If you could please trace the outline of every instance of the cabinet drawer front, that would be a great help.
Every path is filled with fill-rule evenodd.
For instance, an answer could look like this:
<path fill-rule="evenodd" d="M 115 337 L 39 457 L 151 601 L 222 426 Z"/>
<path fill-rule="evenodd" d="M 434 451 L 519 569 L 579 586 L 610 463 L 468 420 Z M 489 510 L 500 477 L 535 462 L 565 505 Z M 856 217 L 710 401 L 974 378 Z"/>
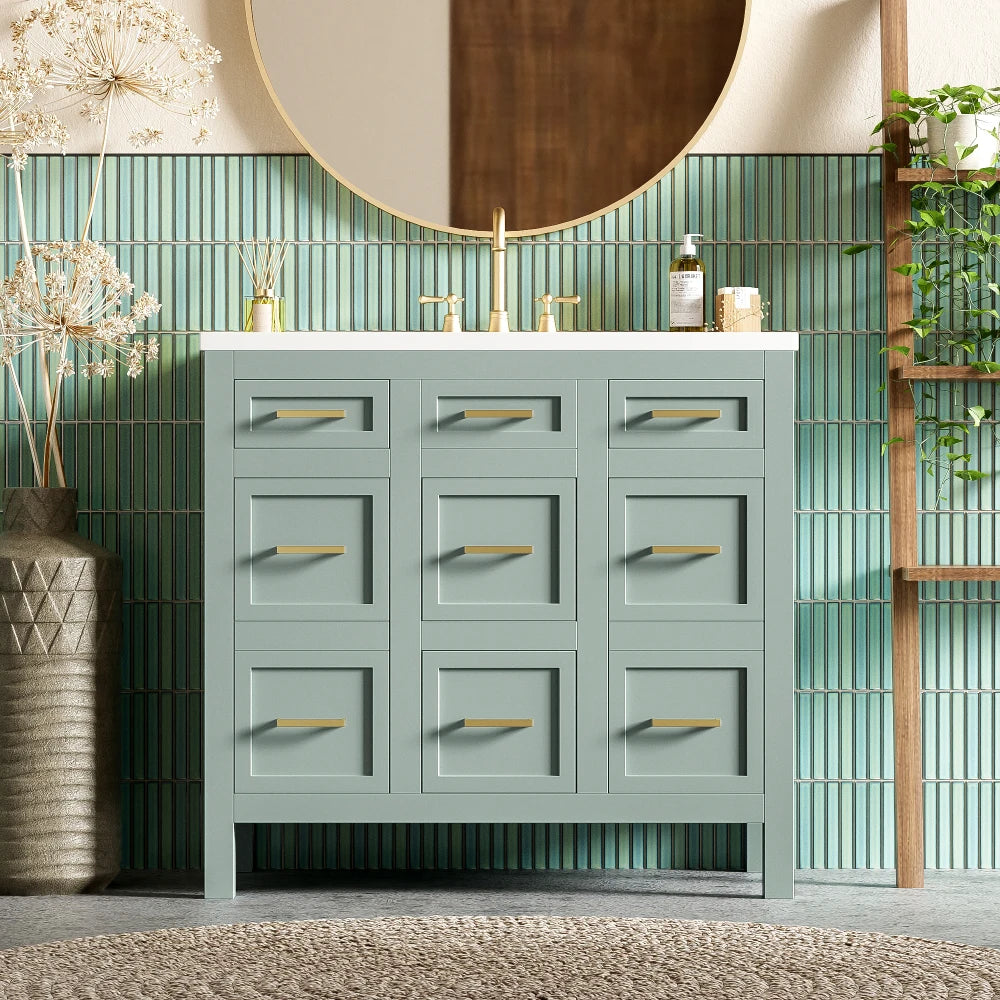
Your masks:
<path fill-rule="evenodd" d="M 758 480 L 730 479 L 614 479 L 610 481 L 610 571 L 612 620 L 750 621 L 762 618 L 763 550 L 763 512 L 762 483 Z"/>
<path fill-rule="evenodd" d="M 758 651 L 698 651 L 682 652 L 612 652 L 609 707 L 611 778 L 611 792 L 762 792 L 762 654 Z"/>
<path fill-rule="evenodd" d="M 235 443 L 237 448 L 388 448 L 388 383 L 383 381 L 303 380 L 268 380 L 237 380 L 235 384 Z"/>
<path fill-rule="evenodd" d="M 237 479 L 235 505 L 236 620 L 387 620 L 387 481 L 378 479 Z"/>
<path fill-rule="evenodd" d="M 236 792 L 279 792 L 388 791 L 387 677 L 389 660 L 385 652 L 280 652 L 256 651 L 236 654 Z"/>
<path fill-rule="evenodd" d="M 423 615 L 425 619 L 517 620 L 532 619 L 572 620 L 575 616 L 575 480 L 565 479 L 425 479 L 423 495 Z"/>
<path fill-rule="evenodd" d="M 610 385 L 610 445 L 621 448 L 763 448 L 763 381 L 615 381 Z"/>
<path fill-rule="evenodd" d="M 534 382 L 527 380 L 433 380 L 422 383 L 422 445 L 431 448 L 537 448 L 576 447 L 576 388 L 573 380 Z"/>
<path fill-rule="evenodd" d="M 425 791 L 491 792 L 571 791 L 575 790 L 575 654 L 571 652 L 495 652 L 483 651 L 424 652 L 423 659 L 423 786 Z"/>

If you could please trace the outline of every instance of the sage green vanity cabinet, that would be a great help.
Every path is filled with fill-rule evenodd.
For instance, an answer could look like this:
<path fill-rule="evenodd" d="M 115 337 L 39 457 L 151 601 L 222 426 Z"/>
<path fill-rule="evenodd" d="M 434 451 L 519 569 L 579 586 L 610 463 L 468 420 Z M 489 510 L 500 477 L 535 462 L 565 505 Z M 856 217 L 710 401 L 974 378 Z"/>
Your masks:
<path fill-rule="evenodd" d="M 748 869 L 762 870 L 766 896 L 790 896 L 793 890 L 792 665 L 792 350 L 791 335 L 586 334 L 569 341 L 526 335 L 462 335 L 440 344 L 432 334 L 205 335 L 206 896 L 227 897 L 234 893 L 236 823 L 396 822 L 727 823 L 746 826 Z"/>

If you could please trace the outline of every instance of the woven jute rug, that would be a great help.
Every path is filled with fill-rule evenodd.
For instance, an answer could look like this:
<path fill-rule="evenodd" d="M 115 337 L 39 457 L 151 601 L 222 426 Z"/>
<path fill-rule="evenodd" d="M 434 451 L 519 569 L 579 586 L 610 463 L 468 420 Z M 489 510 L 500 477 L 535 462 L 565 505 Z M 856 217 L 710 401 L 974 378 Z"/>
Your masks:
<path fill-rule="evenodd" d="M 0 996 L 5 1000 L 119 1000 L 198 1000 L 204 998 L 299 1000 L 474 998 L 480 1000 L 628 1000 L 705 998 L 787 1000 L 990 998 L 1000 996 L 1000 951 L 887 935 L 750 924 L 640 919 L 497 917 L 458 917 L 260 923 L 99 937 L 0 951 Z"/>

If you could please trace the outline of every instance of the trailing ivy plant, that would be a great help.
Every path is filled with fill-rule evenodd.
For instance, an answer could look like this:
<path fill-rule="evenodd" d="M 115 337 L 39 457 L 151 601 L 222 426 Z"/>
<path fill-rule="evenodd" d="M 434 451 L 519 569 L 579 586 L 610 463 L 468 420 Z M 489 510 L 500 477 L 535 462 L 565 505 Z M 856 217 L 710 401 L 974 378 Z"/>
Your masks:
<path fill-rule="evenodd" d="M 933 168 L 932 179 L 912 185 L 912 215 L 901 232 L 885 235 L 896 243 L 903 237 L 912 240 L 913 260 L 893 269 L 914 281 L 914 314 L 906 323 L 917 337 L 913 365 L 968 365 L 982 373 L 999 372 L 1000 312 L 1000 239 L 995 221 L 1000 214 L 1000 157 L 995 156 L 990 166 L 970 176 L 948 166 L 946 156 L 927 153 L 926 123 L 931 117 L 947 124 L 961 114 L 997 114 L 1000 110 L 1000 88 L 946 85 L 920 97 L 892 90 L 889 100 L 899 107 L 873 128 L 873 136 L 893 122 L 905 122 L 911 129 L 910 148 L 903 163 Z M 973 482 L 989 474 L 972 466 L 971 432 L 991 419 L 993 411 L 969 399 L 965 386 L 940 385 L 935 391 L 920 389 L 916 409 L 920 458 L 928 474 L 938 480 L 937 501 L 944 499 L 943 490 L 950 477 Z M 873 249 L 867 242 L 846 248 L 843 252 L 852 256 Z M 895 143 L 880 143 L 869 148 L 900 156 Z M 956 150 L 961 161 L 977 148 L 973 146 Z M 881 349 L 909 355 L 909 348 L 898 346 Z M 882 453 L 901 439 L 892 437 L 883 444 Z M 996 426 L 990 423 L 995 440 L 1000 441 Z"/>

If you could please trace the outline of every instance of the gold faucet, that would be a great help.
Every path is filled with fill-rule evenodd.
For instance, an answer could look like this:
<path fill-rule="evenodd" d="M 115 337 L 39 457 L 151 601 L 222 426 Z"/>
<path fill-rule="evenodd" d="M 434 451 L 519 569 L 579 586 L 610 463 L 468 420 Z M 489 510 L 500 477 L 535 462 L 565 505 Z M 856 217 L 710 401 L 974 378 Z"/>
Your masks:
<path fill-rule="evenodd" d="M 489 320 L 489 332 L 510 332 L 508 313 L 506 309 L 505 276 L 505 213 L 503 208 L 498 207 L 493 210 L 492 269 L 492 307 Z"/>

